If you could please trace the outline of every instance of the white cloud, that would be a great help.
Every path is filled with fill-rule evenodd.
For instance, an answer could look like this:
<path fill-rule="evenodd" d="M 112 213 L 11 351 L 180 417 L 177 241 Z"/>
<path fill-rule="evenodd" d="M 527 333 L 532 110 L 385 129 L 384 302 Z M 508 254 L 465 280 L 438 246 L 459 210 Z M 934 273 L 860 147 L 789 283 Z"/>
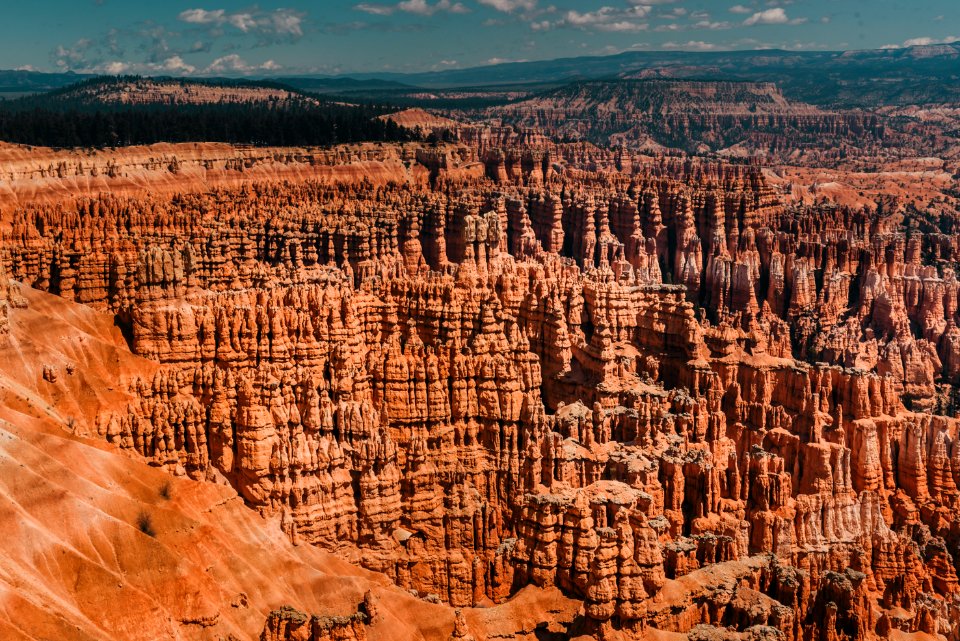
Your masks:
<path fill-rule="evenodd" d="M 216 59 L 202 71 L 206 74 L 217 73 L 237 73 L 246 74 L 258 71 L 275 71 L 283 68 L 271 59 L 261 64 L 257 65 L 248 64 L 243 58 L 236 54 L 231 54 Z"/>
<path fill-rule="evenodd" d="M 77 68 L 81 72 L 111 75 L 121 75 L 129 73 L 170 75 L 193 75 L 197 70 L 195 66 L 188 63 L 179 55 L 172 55 L 158 62 L 131 62 L 115 60 Z"/>
<path fill-rule="evenodd" d="M 225 10 L 221 9 L 209 11 L 199 8 L 195 9 L 190 9 L 182 11 L 178 16 L 181 21 L 193 24 L 221 24 L 225 19 Z"/>
<path fill-rule="evenodd" d="M 621 9 L 608 6 L 604 6 L 594 11 L 582 12 L 574 10 L 567 11 L 560 20 L 553 22 L 548 21 L 534 22 L 529 26 L 536 31 L 565 27 L 586 30 L 606 32 L 636 32 L 645 31 L 650 27 L 645 20 L 649 15 L 652 8 L 648 5 L 638 5 L 625 9 Z"/>
<path fill-rule="evenodd" d="M 720 30 L 724 30 L 732 28 L 734 25 L 727 21 L 711 21 L 703 20 L 693 24 L 693 29 Z"/>
<path fill-rule="evenodd" d="M 288 10 L 278 10 L 269 15 L 275 32 L 279 34 L 288 34 L 292 36 L 299 37 L 303 35 L 302 23 L 306 14 Z"/>
<path fill-rule="evenodd" d="M 405 0 L 396 6 L 402 11 L 423 15 L 431 15 L 439 11 L 444 11 L 454 13 L 464 13 L 468 12 L 467 8 L 461 3 L 451 3 L 450 0 L 440 0 L 431 6 L 426 0 Z"/>
<path fill-rule="evenodd" d="M 362 3 L 354 6 L 354 9 L 374 15 L 390 15 L 397 9 L 393 6 L 370 4 L 368 3 Z"/>
<path fill-rule="evenodd" d="M 695 41 L 692 40 L 684 43 L 667 42 L 662 45 L 663 49 L 668 49 L 690 51 L 712 51 L 718 49 L 718 45 L 699 40 Z"/>
<path fill-rule="evenodd" d="M 150 65 L 154 70 L 172 73 L 178 73 L 191 74 L 197 70 L 194 66 L 187 63 L 178 55 L 174 55 L 157 64 Z"/>
<path fill-rule="evenodd" d="M 744 25 L 751 26 L 761 24 L 767 25 L 776 24 L 786 24 L 790 21 L 784 9 L 779 7 L 757 12 L 744 21 Z"/>
<path fill-rule="evenodd" d="M 306 14 L 289 9 L 278 9 L 271 11 L 249 11 L 230 13 L 223 9 L 209 10 L 198 8 L 183 11 L 177 16 L 181 21 L 189 24 L 213 26 L 222 26 L 229 25 L 244 33 L 256 33 L 297 38 L 303 36 L 303 20 Z"/>
<path fill-rule="evenodd" d="M 394 5 L 363 3 L 354 6 L 354 9 L 375 15 L 391 15 L 397 11 L 424 16 L 430 16 L 438 12 L 459 13 L 468 13 L 469 9 L 460 2 L 453 2 L 449 0 L 439 0 L 432 5 L 426 0 L 404 0 Z"/>
<path fill-rule="evenodd" d="M 636 23 L 628 21 L 618 21 L 597 25 L 596 28 L 601 31 L 610 32 L 633 32 L 644 31 L 648 29 L 648 25 L 644 23 Z"/>
<path fill-rule="evenodd" d="M 528 59 L 509 59 L 497 57 L 494 57 L 487 60 L 485 64 L 488 65 L 495 65 L 513 63 L 517 63 L 528 62 Z"/>
<path fill-rule="evenodd" d="M 747 14 L 751 13 L 751 9 L 743 5 L 738 4 L 729 8 L 730 13 L 741 14 Z"/>
<path fill-rule="evenodd" d="M 62 45 L 58 45 L 54 52 L 57 66 L 61 68 L 72 68 L 81 63 L 85 60 L 87 52 L 93 45 L 93 41 L 85 38 L 79 40 L 71 47 L 66 47 Z"/>
<path fill-rule="evenodd" d="M 491 7 L 499 11 L 507 13 L 511 13 L 521 9 L 525 11 L 533 11 L 537 4 L 537 0 L 477 0 L 480 4 Z"/>
<path fill-rule="evenodd" d="M 258 26 L 252 14 L 246 13 L 236 13 L 238 14 L 233 14 L 228 17 L 227 22 L 241 31 L 247 32 Z"/>
<path fill-rule="evenodd" d="M 942 38 L 936 38 L 926 36 L 909 39 L 900 44 L 892 44 L 884 45 L 881 49 L 897 49 L 918 46 L 925 46 L 941 44 L 952 44 L 960 42 L 960 37 L 953 36 L 949 36 Z"/>
<path fill-rule="evenodd" d="M 57 46 L 51 53 L 52 64 L 59 70 L 116 75 L 130 73 L 141 73 L 147 75 L 190 75 L 202 72 L 210 58 L 203 58 L 203 65 L 194 56 L 211 51 L 217 38 L 231 31 L 235 38 L 255 38 L 257 43 L 246 43 L 257 46 L 295 41 L 304 34 L 304 21 L 306 14 L 287 9 L 265 11 L 254 7 L 248 10 L 233 12 L 222 9 L 193 8 L 180 12 L 177 19 L 190 26 L 175 30 L 151 23 L 127 29 L 111 29 L 96 39 L 84 38 L 70 45 Z M 211 63 L 214 69 L 239 72 L 278 69 L 279 65 L 272 61 L 252 66 L 235 56 L 225 56 Z M 244 45 L 232 42 L 234 49 Z"/>
<path fill-rule="evenodd" d="M 111 61 L 113 62 L 106 63 L 99 68 L 100 72 L 110 75 L 120 75 L 126 72 L 130 69 L 130 65 L 128 63 L 120 61 Z"/>
<path fill-rule="evenodd" d="M 925 46 L 937 44 L 950 44 L 958 42 L 958 38 L 953 36 L 949 36 L 945 38 L 937 39 L 925 37 L 909 39 L 904 42 L 904 47 L 919 46 Z"/>

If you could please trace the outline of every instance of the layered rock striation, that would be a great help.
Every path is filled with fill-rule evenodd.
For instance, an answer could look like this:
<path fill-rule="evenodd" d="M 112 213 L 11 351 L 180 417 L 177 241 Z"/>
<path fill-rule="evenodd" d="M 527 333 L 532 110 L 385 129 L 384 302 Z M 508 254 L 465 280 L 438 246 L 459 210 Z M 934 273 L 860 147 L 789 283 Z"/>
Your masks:
<path fill-rule="evenodd" d="M 178 474 L 232 484 L 250 507 L 278 517 L 293 542 L 315 544 L 377 571 L 424 598 L 462 607 L 503 602 L 524 586 L 557 587 L 583 600 L 583 633 L 642 635 L 654 629 L 708 636 L 722 626 L 745 638 L 856 639 L 915 632 L 951 638 L 960 617 L 960 448 L 956 415 L 960 364 L 956 235 L 906 231 L 882 210 L 782 205 L 757 168 L 665 159 L 617 172 L 613 155 L 581 145 L 519 145 L 510 150 L 488 143 L 419 149 L 413 158 L 430 174 L 429 182 L 268 182 L 169 197 L 88 199 L 72 204 L 18 208 L 6 217 L 4 266 L 13 279 L 116 315 L 134 352 L 162 364 L 154 376 L 130 383 L 133 400 L 120 411 L 103 411 L 76 426 Z M 363 617 L 332 621 L 287 611 L 272 614 L 263 638 L 362 638 Z M 458 616 L 454 636 L 471 634 Z"/>
<path fill-rule="evenodd" d="M 484 115 L 501 119 L 507 123 L 540 129 L 556 138 L 609 143 L 657 151 L 663 147 L 682 149 L 694 153 L 742 148 L 750 152 L 773 156 L 794 154 L 803 149 L 822 148 L 820 136 L 831 136 L 844 145 L 866 144 L 876 145 L 888 135 L 886 120 L 874 114 L 854 111 L 834 112 L 786 99 L 774 83 L 681 80 L 667 79 L 619 79 L 615 80 L 578 82 L 509 105 L 487 109 Z"/>

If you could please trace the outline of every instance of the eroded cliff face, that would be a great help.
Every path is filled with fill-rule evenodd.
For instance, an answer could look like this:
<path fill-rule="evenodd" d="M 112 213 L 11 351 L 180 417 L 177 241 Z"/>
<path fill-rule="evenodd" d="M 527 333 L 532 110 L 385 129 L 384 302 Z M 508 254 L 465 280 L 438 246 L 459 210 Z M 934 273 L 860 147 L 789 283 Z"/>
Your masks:
<path fill-rule="evenodd" d="M 920 159 L 934 157 L 955 161 L 957 152 L 950 104 L 934 109 L 913 108 L 849 109 L 830 110 L 786 98 L 775 84 L 766 82 L 738 82 L 638 77 L 579 81 L 517 101 L 481 109 L 452 112 L 459 119 L 468 118 L 499 127 L 510 126 L 541 132 L 554 140 L 581 141 L 649 153 L 717 154 L 730 158 L 762 158 L 765 164 L 804 167 L 812 169 L 860 167 L 861 171 L 872 173 L 901 170 L 899 163 L 904 157 Z M 451 131 L 462 132 L 462 128 L 450 127 Z"/>
<path fill-rule="evenodd" d="M 0 208 L 6 214 L 18 206 L 43 202 L 53 205 L 82 196 L 94 197 L 102 193 L 128 197 L 206 191 L 214 187 L 237 189 L 254 182 L 275 180 L 339 182 L 352 183 L 366 181 L 376 184 L 395 182 L 425 182 L 429 173 L 424 166 L 414 162 L 417 149 L 414 145 L 388 145 L 365 143 L 328 148 L 263 147 L 239 146 L 222 143 L 162 143 L 111 150 L 90 151 L 31 147 L 0 142 Z"/>
<path fill-rule="evenodd" d="M 826 111 L 808 104 L 787 100 L 774 83 L 646 79 L 619 79 L 614 81 L 588 81 L 572 84 L 510 105 L 488 108 L 482 115 L 511 124 L 538 128 L 556 139 L 583 140 L 656 151 L 665 147 L 685 150 L 691 153 L 722 150 L 729 154 L 761 155 L 769 157 L 794 157 L 807 150 L 823 150 L 822 137 L 829 136 L 839 150 L 859 146 L 877 147 L 889 135 L 885 120 L 872 113 Z"/>
<path fill-rule="evenodd" d="M 640 637 L 658 629 L 711 639 L 726 627 L 729 638 L 856 639 L 918 632 L 955 640 L 960 611 L 957 563 L 960 541 L 960 447 L 956 414 L 960 364 L 956 235 L 902 232 L 898 220 L 875 210 L 781 205 L 757 168 L 662 160 L 621 173 L 612 155 L 583 145 L 503 148 L 489 131 L 465 147 L 422 148 L 413 155 L 430 181 L 267 182 L 170 197 L 97 199 L 11 211 L 3 238 L 5 271 L 17 281 L 117 315 L 134 352 L 162 364 L 153 376 L 129 383 L 132 402 L 77 421 L 76 432 L 105 439 L 175 473 L 232 484 L 250 507 L 277 517 L 294 543 L 312 543 L 390 577 L 399 586 L 458 608 L 503 602 L 525 585 L 558 587 L 584 601 L 581 633 Z M 263 638 L 362 638 L 362 617 L 333 621 L 287 610 L 272 614 Z M 458 617 L 453 638 L 470 638 L 470 625 Z"/>

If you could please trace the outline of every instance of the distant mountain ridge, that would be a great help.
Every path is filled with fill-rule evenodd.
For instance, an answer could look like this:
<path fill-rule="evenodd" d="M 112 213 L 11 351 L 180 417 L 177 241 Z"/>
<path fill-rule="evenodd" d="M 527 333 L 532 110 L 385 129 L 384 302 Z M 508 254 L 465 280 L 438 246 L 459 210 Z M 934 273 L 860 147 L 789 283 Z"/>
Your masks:
<path fill-rule="evenodd" d="M 0 70 L 0 99 L 25 94 L 49 91 L 71 85 L 91 77 L 90 75 L 70 72 L 64 73 L 48 73 L 25 70 Z"/>
<path fill-rule="evenodd" d="M 560 84 L 578 80 L 592 80 L 606 78 L 668 78 L 776 82 L 787 98 L 819 105 L 842 106 L 869 106 L 940 102 L 960 102 L 960 43 L 886 49 L 843 51 L 809 51 L 763 50 L 694 52 L 684 51 L 633 51 L 607 56 L 576 57 L 542 61 L 514 62 L 487 66 L 416 73 L 373 72 L 334 76 L 296 75 L 266 78 L 303 91 L 370 99 L 386 99 L 393 95 L 427 89 L 544 83 Z M 85 74 L 23 71 L 0 71 L 0 95 L 43 92 L 63 87 L 93 77 Z M 203 82 L 230 82 L 225 78 L 207 78 Z"/>
<path fill-rule="evenodd" d="M 887 49 L 844 51 L 809 51 L 763 50 L 712 52 L 663 51 L 633 51 L 614 55 L 568 58 L 544 61 L 514 62 L 482 67 L 410 74 L 372 73 L 350 75 L 355 80 L 379 79 L 430 88 L 537 83 L 565 83 L 577 80 L 648 77 L 776 82 L 788 98 L 820 105 L 845 106 L 960 101 L 960 43 Z"/>
<path fill-rule="evenodd" d="M 274 82 L 242 80 L 205 80 L 159 77 L 155 78 L 132 76 L 108 77 L 94 78 L 50 92 L 43 97 L 47 100 L 85 105 L 176 105 L 225 104 L 271 104 L 290 103 L 306 101 L 315 104 L 317 100 L 294 88 Z"/>

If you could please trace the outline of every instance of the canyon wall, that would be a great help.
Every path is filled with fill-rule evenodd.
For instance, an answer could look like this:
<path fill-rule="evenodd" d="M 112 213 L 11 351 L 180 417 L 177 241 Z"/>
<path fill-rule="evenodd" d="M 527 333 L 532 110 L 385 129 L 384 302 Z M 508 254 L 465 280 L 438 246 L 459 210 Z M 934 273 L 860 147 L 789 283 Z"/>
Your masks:
<path fill-rule="evenodd" d="M 463 110 L 455 115 L 482 121 L 490 125 L 540 132 L 555 140 L 586 141 L 604 146 L 656 154 L 667 152 L 742 158 L 762 158 L 766 164 L 798 165 L 814 168 L 849 166 L 854 161 L 876 173 L 883 162 L 894 164 L 908 157 L 929 157 L 956 158 L 954 126 L 945 110 L 937 116 L 918 117 L 911 111 L 856 109 L 829 110 L 786 98 L 774 83 L 754 82 L 622 78 L 614 80 L 582 80 L 507 104 L 475 110 Z"/>
<path fill-rule="evenodd" d="M 558 587 L 584 601 L 584 632 L 640 636 L 653 629 L 698 634 L 726 626 L 738 638 L 854 639 L 920 632 L 954 640 L 960 613 L 957 556 L 960 551 L 960 448 L 957 418 L 960 359 L 956 234 L 904 232 L 896 219 L 876 210 L 781 204 L 757 167 L 662 159 L 622 173 L 613 154 L 583 145 L 498 145 L 489 131 L 468 144 L 386 151 L 408 159 L 403 174 L 392 180 L 272 180 L 168 196 L 107 196 L 4 210 L 3 264 L 11 279 L 115 315 L 135 353 L 162 364 L 155 374 L 129 383 L 131 402 L 76 422 L 76 433 L 101 438 L 174 473 L 233 485 L 249 506 L 279 519 L 292 542 L 314 544 L 378 572 L 423 598 L 460 608 L 504 602 L 524 586 Z M 272 615 L 263 638 L 352 638 L 363 617 L 332 622 L 289 611 Z M 471 634 L 457 619 L 456 639 Z"/>

